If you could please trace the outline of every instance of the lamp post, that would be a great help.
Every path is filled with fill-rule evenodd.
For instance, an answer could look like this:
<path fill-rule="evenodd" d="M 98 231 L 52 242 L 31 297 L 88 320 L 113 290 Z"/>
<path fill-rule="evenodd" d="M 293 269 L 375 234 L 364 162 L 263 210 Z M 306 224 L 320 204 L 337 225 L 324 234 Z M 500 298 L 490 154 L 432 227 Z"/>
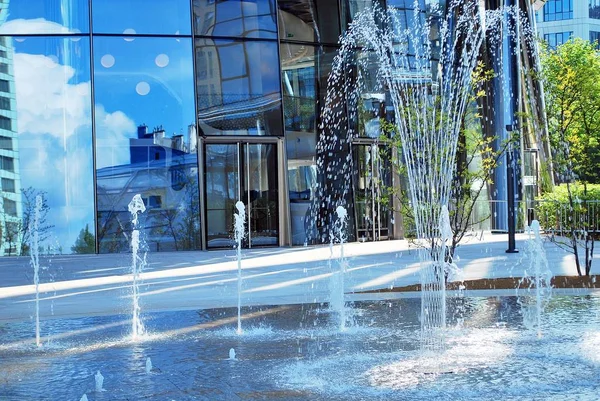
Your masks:
<path fill-rule="evenodd" d="M 507 164 L 507 191 L 508 237 L 508 248 L 505 253 L 516 253 L 520 252 L 516 248 L 515 238 L 516 230 L 516 224 L 515 217 L 516 213 L 515 206 L 515 171 L 514 160 L 515 162 L 512 140 L 509 144 L 506 158 Z M 512 134 L 513 128 L 510 124 L 505 127 L 509 133 Z"/>

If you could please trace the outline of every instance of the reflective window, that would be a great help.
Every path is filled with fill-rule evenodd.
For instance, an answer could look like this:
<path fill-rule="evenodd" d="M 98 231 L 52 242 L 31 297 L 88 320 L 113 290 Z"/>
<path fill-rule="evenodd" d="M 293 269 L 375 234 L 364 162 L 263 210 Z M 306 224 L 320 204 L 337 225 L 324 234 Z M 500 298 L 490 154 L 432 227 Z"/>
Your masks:
<path fill-rule="evenodd" d="M 543 21 L 553 21 L 564 20 L 573 18 L 573 0 L 548 0 L 543 7 Z"/>
<path fill-rule="evenodd" d="M 6 178 L 2 178 L 1 181 L 1 190 L 4 192 L 14 193 L 16 189 L 15 185 L 15 181 L 12 179 Z"/>
<path fill-rule="evenodd" d="M 196 128 L 194 122 L 192 41 L 188 38 L 106 37 L 94 37 L 96 150 L 98 212 L 98 235 L 100 252 L 117 252 L 129 249 L 128 237 L 131 229 L 128 205 L 134 195 L 140 194 L 147 210 L 142 216 L 144 238 L 149 249 L 155 251 L 197 249 L 200 245 L 200 233 Z"/>
<path fill-rule="evenodd" d="M 364 10 L 373 8 L 374 6 L 378 6 L 382 10 L 386 9 L 385 0 L 342 0 L 341 5 L 342 9 L 340 15 L 342 19 L 342 26 L 344 31 L 346 30 L 354 18 L 355 15 Z"/>
<path fill-rule="evenodd" d="M 191 35 L 190 1 L 184 0 L 93 0 L 92 4 L 93 22 L 94 33 L 106 33 L 131 35 L 140 34 Z"/>
<path fill-rule="evenodd" d="M 572 37 L 573 33 L 574 32 L 560 32 L 556 33 L 544 34 L 544 39 L 552 49 L 565 43 Z"/>
<path fill-rule="evenodd" d="M 5 148 L 0 165 L 0 173 L 2 177 L 2 197 L 15 203 L 14 212 L 3 224 L 1 251 L 5 254 L 27 254 L 29 250 L 29 221 L 35 210 L 37 196 L 42 200 L 40 215 L 40 246 L 43 253 L 71 253 L 81 229 L 87 226 L 94 227 L 94 211 L 90 79 L 90 52 L 89 41 L 82 38 L 45 37 L 3 37 L 0 47 L 7 52 L 8 74 L 0 74 L 0 78 L 8 82 L 9 91 L 4 97 L 10 98 L 10 108 L 0 110 L 3 124 L 2 136 L 11 140 L 12 150 Z"/>
<path fill-rule="evenodd" d="M 600 47 L 600 32 L 594 31 L 590 31 L 590 42 L 595 45 L 598 50 Z"/>
<path fill-rule="evenodd" d="M 195 34 L 204 36 L 241 37 L 273 39 L 278 38 L 275 17 L 275 0 L 193 0 Z"/>
<path fill-rule="evenodd" d="M 338 0 L 319 0 L 318 2 L 313 0 L 278 0 L 279 16 L 279 35 L 282 40 L 304 41 L 309 42 L 332 43 L 337 43 L 340 35 L 339 15 Z"/>
<path fill-rule="evenodd" d="M 0 149 L 11 150 L 13 150 L 12 139 L 11 137 L 1 136 L 0 137 Z M 12 120 L 8 118 L 0 116 L 0 122 L 2 121 L 6 121 L 11 122 Z"/>
<path fill-rule="evenodd" d="M 598 19 L 600 19 L 600 0 L 589 0 L 589 18 Z"/>
<path fill-rule="evenodd" d="M 282 135 L 279 62 L 276 42 L 220 40 L 197 39 L 195 52 L 197 76 L 196 81 L 199 127 L 199 135 Z"/>
<path fill-rule="evenodd" d="M 317 129 L 327 89 L 327 81 L 336 48 L 331 48 L 282 43 L 281 52 L 282 77 L 284 98 L 284 113 L 286 145 L 288 165 L 288 179 L 292 237 L 292 244 L 299 245 L 310 242 L 315 238 L 315 222 L 311 215 L 317 181 L 316 146 L 317 148 Z"/>
<path fill-rule="evenodd" d="M 89 31 L 89 15 L 88 0 L 1 0 L 0 5 L 0 35 L 53 34 L 85 33 Z"/>

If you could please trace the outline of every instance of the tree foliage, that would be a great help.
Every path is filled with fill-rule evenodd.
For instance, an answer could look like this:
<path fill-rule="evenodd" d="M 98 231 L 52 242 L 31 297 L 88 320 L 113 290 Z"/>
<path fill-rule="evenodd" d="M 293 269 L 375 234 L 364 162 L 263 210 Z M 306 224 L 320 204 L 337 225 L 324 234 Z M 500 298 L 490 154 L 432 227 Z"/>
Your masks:
<path fill-rule="evenodd" d="M 81 254 L 95 253 L 95 238 L 93 234 L 89 229 L 89 225 L 86 224 L 85 228 L 81 230 L 79 235 L 71 249 L 72 253 Z"/>
<path fill-rule="evenodd" d="M 560 181 L 569 183 L 575 179 L 589 183 L 600 183 L 600 56 L 593 43 L 576 37 L 555 49 L 546 47 L 541 51 L 542 71 L 550 136 L 553 154 Z"/>
<path fill-rule="evenodd" d="M 544 81 L 549 131 L 555 165 L 555 169 L 559 174 L 559 179 L 565 184 L 567 213 L 571 216 L 575 215 L 579 201 L 572 187 L 578 179 L 585 186 L 589 183 L 599 183 L 600 176 L 600 55 L 596 50 L 594 44 L 579 38 L 575 38 L 554 49 L 546 47 L 541 53 L 542 69 L 542 77 Z M 569 224 L 563 234 L 567 241 L 561 243 L 574 255 L 578 275 L 582 274 L 579 250 L 583 248 L 585 261 L 585 274 L 589 275 L 594 247 L 594 239 L 585 219 L 577 223 Z"/>

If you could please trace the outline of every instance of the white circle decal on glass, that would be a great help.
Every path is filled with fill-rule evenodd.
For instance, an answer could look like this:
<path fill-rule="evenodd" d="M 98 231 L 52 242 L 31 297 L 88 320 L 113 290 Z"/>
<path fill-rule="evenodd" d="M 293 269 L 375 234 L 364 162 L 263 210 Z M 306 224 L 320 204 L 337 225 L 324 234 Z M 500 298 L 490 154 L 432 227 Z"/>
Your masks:
<path fill-rule="evenodd" d="M 69 39 L 73 42 L 77 42 L 81 40 L 81 37 L 79 36 L 74 36 L 76 37 L 72 37 Z M 75 28 L 70 31 L 70 33 L 77 34 L 81 34 L 81 30 Z"/>
<path fill-rule="evenodd" d="M 143 81 L 140 81 L 136 86 L 136 91 L 139 95 L 143 96 L 147 95 L 150 91 L 150 86 L 147 82 Z"/>
<path fill-rule="evenodd" d="M 115 58 L 111 54 L 107 54 L 101 57 L 101 65 L 106 68 L 111 68 L 115 63 Z"/>
<path fill-rule="evenodd" d="M 135 30 L 131 28 L 128 28 L 123 31 L 124 36 L 125 35 L 135 35 L 136 33 L 136 31 Z M 134 40 L 135 39 L 131 37 L 127 37 L 123 40 L 130 42 Z"/>
<path fill-rule="evenodd" d="M 165 54 L 160 54 L 155 58 L 155 62 L 157 66 L 162 68 L 166 67 L 169 63 L 169 57 Z"/>

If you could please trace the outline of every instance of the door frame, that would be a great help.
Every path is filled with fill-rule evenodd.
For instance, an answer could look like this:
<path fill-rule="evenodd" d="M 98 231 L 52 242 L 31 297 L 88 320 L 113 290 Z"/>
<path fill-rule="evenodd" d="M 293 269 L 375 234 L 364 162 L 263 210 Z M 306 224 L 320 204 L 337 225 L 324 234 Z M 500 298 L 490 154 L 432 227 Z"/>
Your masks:
<path fill-rule="evenodd" d="M 248 144 L 272 144 L 276 145 L 277 153 L 277 161 L 278 205 L 277 209 L 278 217 L 278 246 L 280 247 L 288 244 L 289 240 L 288 224 L 289 220 L 286 213 L 287 209 L 286 204 L 287 197 L 286 174 L 287 171 L 285 157 L 284 138 L 280 137 L 244 136 L 200 136 L 198 149 L 200 149 L 198 157 L 199 169 L 200 205 L 201 203 L 200 212 L 202 239 L 201 244 L 203 250 L 208 250 L 207 243 L 207 200 L 205 176 L 206 173 L 205 168 L 206 144 L 211 144 Z M 246 179 L 246 177 L 241 177 L 238 179 Z M 251 248 L 250 241 L 249 242 L 249 248 Z M 241 156 L 238 152 L 238 158 Z M 239 159 L 238 166 L 240 166 Z"/>
<path fill-rule="evenodd" d="M 381 214 L 382 208 L 380 202 L 376 200 L 376 196 L 380 196 L 376 192 L 380 192 L 379 184 L 377 184 L 378 188 L 372 187 L 372 214 L 376 207 L 377 209 L 377 225 L 373 219 L 373 224 L 371 229 L 372 241 L 377 242 L 387 240 L 392 237 L 393 228 L 394 224 L 387 221 L 387 235 L 382 237 L 381 233 L 383 221 L 381 219 Z M 352 140 L 350 150 L 354 156 L 354 146 L 369 146 L 371 154 L 369 167 L 371 170 L 371 174 L 373 174 L 374 165 L 373 152 L 374 146 L 378 152 L 380 147 L 385 147 L 386 145 L 377 139 L 365 138 L 356 138 Z M 359 232 L 359 223 L 358 208 L 356 204 L 356 188 L 358 184 L 353 178 L 353 202 L 355 203 L 354 212 L 355 216 L 355 234 L 358 242 L 360 241 Z M 355 164 L 354 168 L 356 171 L 351 175 L 354 177 L 358 172 L 359 164 Z M 388 210 L 387 213 L 391 215 L 393 214 L 393 210 Z M 376 179 L 381 179 L 378 175 Z"/>

